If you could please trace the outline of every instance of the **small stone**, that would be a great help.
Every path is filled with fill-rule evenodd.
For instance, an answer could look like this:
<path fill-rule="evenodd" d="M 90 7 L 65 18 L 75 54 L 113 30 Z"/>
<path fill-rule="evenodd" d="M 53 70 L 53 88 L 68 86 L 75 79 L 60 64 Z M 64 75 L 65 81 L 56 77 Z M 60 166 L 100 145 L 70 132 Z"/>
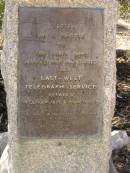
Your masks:
<path fill-rule="evenodd" d="M 0 158 L 8 142 L 8 133 L 1 133 L 0 136 Z"/>
<path fill-rule="evenodd" d="M 9 157 L 9 145 L 7 145 L 6 148 L 5 148 L 3 153 L 0 159 L 0 173 L 9 173 L 9 161 L 8 163 Z"/>
<path fill-rule="evenodd" d="M 114 130 L 116 131 L 113 131 L 111 135 L 112 137 L 112 148 L 113 150 L 118 149 L 120 149 L 125 146 L 129 144 L 130 144 L 130 138 L 127 134 L 126 131 Z"/>

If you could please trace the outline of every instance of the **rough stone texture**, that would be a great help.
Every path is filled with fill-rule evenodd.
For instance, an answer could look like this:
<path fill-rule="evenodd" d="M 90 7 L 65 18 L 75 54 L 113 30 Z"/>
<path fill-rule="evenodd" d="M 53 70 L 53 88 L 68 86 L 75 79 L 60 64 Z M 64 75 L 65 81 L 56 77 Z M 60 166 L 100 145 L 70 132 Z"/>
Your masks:
<path fill-rule="evenodd" d="M 109 160 L 111 153 L 111 143 L 110 139 L 111 133 L 111 119 L 114 113 L 115 97 L 116 69 L 115 56 L 116 38 L 115 40 L 116 30 L 116 24 L 117 2 L 114 0 L 58 0 L 13 0 L 6 0 L 6 6 L 4 22 L 4 49 L 2 57 L 2 73 L 5 81 L 5 85 L 7 93 L 7 99 L 9 119 L 9 129 L 10 161 L 9 163 L 10 173 L 78 173 L 109 173 Z M 25 6 L 64 7 L 101 7 L 105 8 L 105 21 L 104 44 L 104 87 L 103 128 L 102 135 L 98 136 L 94 136 L 69 139 L 22 139 L 20 140 L 17 136 L 17 68 L 18 46 L 18 5 Z"/>

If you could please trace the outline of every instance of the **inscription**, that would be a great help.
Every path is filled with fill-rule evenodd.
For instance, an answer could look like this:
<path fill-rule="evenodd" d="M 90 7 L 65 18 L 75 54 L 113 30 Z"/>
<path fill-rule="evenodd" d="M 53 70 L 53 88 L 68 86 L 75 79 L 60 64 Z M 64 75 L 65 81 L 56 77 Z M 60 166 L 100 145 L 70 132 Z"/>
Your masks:
<path fill-rule="evenodd" d="M 26 61 L 25 60 L 25 64 L 29 64 L 33 65 L 31 64 L 40 65 L 54 65 L 58 64 L 59 66 L 59 64 L 74 65 L 88 65 L 86 64 L 93 65 L 98 63 L 96 61 L 88 60 L 84 61 L 80 60 L 80 61 L 69 60 L 63 63 L 62 60 L 39 60 L 41 61 L 31 59 Z"/>
<path fill-rule="evenodd" d="M 42 100 L 36 99 L 38 100 L 34 99 L 36 100 L 28 100 L 27 98 L 23 100 L 22 103 L 26 104 L 30 105 L 28 104 L 33 105 L 34 105 L 38 104 L 36 105 L 41 104 L 39 105 L 48 104 L 82 104 L 80 103 L 85 104 L 94 104 L 98 102 L 95 100 L 95 103 L 91 101 L 90 102 L 86 100 Z"/>
<path fill-rule="evenodd" d="M 59 80 L 72 81 L 80 81 L 81 80 L 81 76 L 73 76 L 75 77 L 69 76 L 65 76 L 61 78 L 60 78 L 57 76 L 44 76 L 46 77 L 41 76 L 41 81 L 44 80 L 50 81 L 48 80 L 54 81 Z"/>
<path fill-rule="evenodd" d="M 54 85 L 50 85 L 46 84 L 48 85 L 42 85 L 38 84 L 36 85 L 25 85 L 26 90 L 27 89 L 34 90 L 40 89 L 38 90 L 44 89 L 42 90 L 47 89 L 88 89 L 93 90 L 97 89 L 97 86 L 92 84 L 92 85 L 87 84 L 89 85 L 86 84 L 82 85 L 77 84 L 79 85 L 56 85 L 52 84 Z"/>
<path fill-rule="evenodd" d="M 80 40 L 85 39 L 85 34 L 62 34 L 61 37 L 62 40 L 69 40 L 67 41 L 74 40 Z"/>
<path fill-rule="evenodd" d="M 56 24 L 57 29 L 60 30 L 64 29 L 71 30 L 75 30 L 76 28 L 76 26 L 70 23 L 71 24 L 67 23 L 65 24 Z"/>
<path fill-rule="evenodd" d="M 101 132 L 102 122 L 103 90 L 103 58 L 104 52 L 103 48 L 104 40 L 103 41 L 104 35 L 103 17 L 104 13 L 103 9 L 73 8 L 43 8 L 19 7 L 19 40 L 18 79 L 18 110 L 19 114 L 18 119 L 18 129 L 20 137 L 66 138 L 68 137 L 92 135 Z"/>

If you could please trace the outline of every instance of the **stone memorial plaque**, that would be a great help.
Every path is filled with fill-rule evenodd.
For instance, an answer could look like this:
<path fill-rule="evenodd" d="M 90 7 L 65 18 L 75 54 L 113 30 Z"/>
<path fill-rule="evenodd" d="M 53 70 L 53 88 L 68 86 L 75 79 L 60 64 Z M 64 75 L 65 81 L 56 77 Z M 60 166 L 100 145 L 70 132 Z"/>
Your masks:
<path fill-rule="evenodd" d="M 103 76 L 104 71 L 103 67 L 104 55 L 104 9 L 76 8 L 65 8 L 19 7 L 19 47 L 18 70 L 18 129 L 20 137 L 41 137 L 50 138 L 83 136 L 96 134 L 101 132 L 102 128 L 102 114 L 104 90 Z"/>

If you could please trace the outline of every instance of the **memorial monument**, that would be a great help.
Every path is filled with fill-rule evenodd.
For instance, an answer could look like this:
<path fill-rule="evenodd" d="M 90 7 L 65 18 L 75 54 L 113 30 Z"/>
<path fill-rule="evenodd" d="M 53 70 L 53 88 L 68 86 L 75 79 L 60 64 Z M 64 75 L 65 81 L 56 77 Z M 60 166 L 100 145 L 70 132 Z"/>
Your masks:
<path fill-rule="evenodd" d="M 7 100 L 9 119 L 10 171 L 12 173 L 108 173 L 109 169 L 109 161 L 111 154 L 110 134 L 111 130 L 111 119 L 114 113 L 115 99 L 116 70 L 115 57 L 115 53 L 117 10 L 117 2 L 114 0 L 81 0 L 83 1 L 71 0 L 36 0 L 7 0 L 4 21 L 4 49 L 2 57 L 2 72 L 5 82 L 5 86 L 7 94 Z"/>

